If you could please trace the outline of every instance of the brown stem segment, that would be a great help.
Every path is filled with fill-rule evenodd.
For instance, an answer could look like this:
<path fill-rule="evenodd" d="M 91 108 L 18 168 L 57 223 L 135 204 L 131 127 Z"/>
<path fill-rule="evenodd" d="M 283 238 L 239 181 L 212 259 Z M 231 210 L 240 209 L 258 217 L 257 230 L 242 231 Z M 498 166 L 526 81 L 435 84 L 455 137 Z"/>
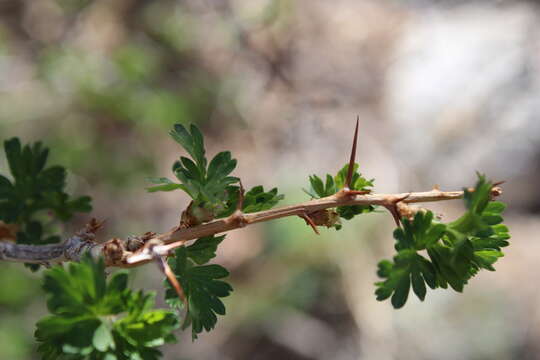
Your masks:
<path fill-rule="evenodd" d="M 156 255 L 164 256 L 177 247 L 184 246 L 187 241 L 226 232 L 252 224 L 292 216 L 301 216 L 325 209 L 351 205 L 374 205 L 385 206 L 399 198 L 404 203 L 413 203 L 443 201 L 463 198 L 463 191 L 455 191 L 445 192 L 436 189 L 424 192 L 393 194 L 369 194 L 346 197 L 334 195 L 297 204 L 253 213 L 241 214 L 241 221 L 232 221 L 240 216 L 236 213 L 232 215 L 235 219 L 227 218 L 219 219 L 192 227 L 186 228 L 176 227 L 169 231 L 149 239 L 144 239 L 145 245 L 135 251 L 131 251 L 124 245 L 128 240 L 112 239 L 102 243 L 98 243 L 94 240 L 98 222 L 93 222 L 81 231 L 61 244 L 47 245 L 23 245 L 0 241 L 0 260 L 8 261 L 38 263 L 73 261 L 79 261 L 80 257 L 84 251 L 89 251 L 94 255 L 103 257 L 107 266 L 126 267 L 138 266 L 153 260 Z M 112 247 L 116 251 L 109 251 Z"/>

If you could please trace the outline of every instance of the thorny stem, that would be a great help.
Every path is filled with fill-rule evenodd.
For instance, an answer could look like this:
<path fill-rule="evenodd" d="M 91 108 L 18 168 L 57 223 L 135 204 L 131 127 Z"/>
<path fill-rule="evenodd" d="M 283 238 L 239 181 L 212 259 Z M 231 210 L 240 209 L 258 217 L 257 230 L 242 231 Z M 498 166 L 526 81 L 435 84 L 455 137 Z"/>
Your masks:
<path fill-rule="evenodd" d="M 321 211 L 341 206 L 362 205 L 376 205 L 384 207 L 391 213 L 398 227 L 401 216 L 397 205 L 458 199 L 463 198 L 463 191 L 442 192 L 436 185 L 433 190 L 424 192 L 393 194 L 370 194 L 370 190 L 351 190 L 358 137 L 359 118 L 357 118 L 345 187 L 333 195 L 289 206 L 246 214 L 242 212 L 244 197 L 244 189 L 241 182 L 237 209 L 231 216 L 194 226 L 190 226 L 183 222 L 169 231 L 160 235 L 150 232 L 138 237 L 130 237 L 125 240 L 114 238 L 102 243 L 95 242 L 95 233 L 103 225 L 94 219 L 82 230 L 61 244 L 47 245 L 23 245 L 1 240 L 6 239 L 13 239 L 13 230 L 6 224 L 0 222 L 0 254 L 0 260 L 18 262 L 46 264 L 69 261 L 79 261 L 84 251 L 89 251 L 96 256 L 103 255 L 106 266 L 133 267 L 155 260 L 171 282 L 180 297 L 185 301 L 183 290 L 171 273 L 163 257 L 170 255 L 171 251 L 184 245 L 191 240 L 226 232 L 252 224 L 292 216 L 300 216 L 318 234 L 317 226 L 311 217 Z M 492 197 L 501 195 L 500 182 L 493 184 Z"/>
<path fill-rule="evenodd" d="M 38 263 L 45 263 L 71 261 L 78 261 L 84 251 L 89 251 L 93 254 L 103 256 L 107 266 L 124 267 L 138 266 L 153 260 L 157 256 L 167 256 L 174 249 L 185 245 L 188 241 L 211 235 L 223 233 L 248 225 L 291 216 L 308 216 L 315 212 L 340 206 L 359 205 L 372 205 L 387 206 L 401 199 L 402 204 L 443 201 L 463 198 L 463 191 L 452 191 L 446 192 L 434 189 L 430 191 L 395 194 L 375 194 L 339 196 L 339 193 L 323 198 L 309 201 L 294 205 L 246 214 L 237 211 L 229 217 L 215 220 L 188 228 L 181 228 L 177 226 L 171 230 L 151 238 L 141 237 L 144 245 L 135 251 L 126 250 L 127 241 L 115 238 L 99 244 L 94 239 L 99 223 L 92 221 L 86 228 L 64 242 L 60 244 L 48 245 L 23 245 L 0 241 L 0 260 L 17 262 Z M 501 189 L 497 187 L 491 191 L 494 196 L 500 195 Z"/>

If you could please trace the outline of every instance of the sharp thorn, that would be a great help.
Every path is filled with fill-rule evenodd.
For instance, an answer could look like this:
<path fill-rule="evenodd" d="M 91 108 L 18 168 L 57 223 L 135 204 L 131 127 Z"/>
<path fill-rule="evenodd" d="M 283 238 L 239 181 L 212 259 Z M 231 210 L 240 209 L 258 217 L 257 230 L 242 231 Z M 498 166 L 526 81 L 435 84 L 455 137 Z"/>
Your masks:
<path fill-rule="evenodd" d="M 398 209 L 397 208 L 397 204 L 410 196 L 410 193 L 400 197 L 389 200 L 388 201 L 387 203 L 383 205 L 391 214 L 392 215 L 397 226 L 400 227 L 401 225 L 401 221 Z"/>
<path fill-rule="evenodd" d="M 389 211 L 393 218 L 395 222 L 397 227 L 399 227 L 401 226 L 399 214 L 397 210 L 397 208 L 395 204 L 393 205 L 384 205 L 385 208 Z"/>
<path fill-rule="evenodd" d="M 346 187 L 351 190 L 351 184 L 352 178 L 354 171 L 355 160 L 357 144 L 358 136 L 359 120 L 359 116 L 357 116 L 357 118 L 355 130 L 353 139 L 353 143 L 350 157 L 347 176 L 346 181 Z"/>
<path fill-rule="evenodd" d="M 301 218 L 305 220 L 307 224 L 309 224 L 317 235 L 320 235 L 320 233 L 318 230 L 316 225 L 312 219 L 307 214 L 303 214 L 298 216 L 302 217 Z"/>
<path fill-rule="evenodd" d="M 184 304 L 186 311 L 186 315 L 189 310 L 188 306 L 189 306 L 185 293 L 181 285 L 177 279 L 174 273 L 169 266 L 166 260 L 161 256 L 155 256 L 156 261 L 160 270 L 164 273 L 172 287 L 174 288 L 178 296 Z"/>

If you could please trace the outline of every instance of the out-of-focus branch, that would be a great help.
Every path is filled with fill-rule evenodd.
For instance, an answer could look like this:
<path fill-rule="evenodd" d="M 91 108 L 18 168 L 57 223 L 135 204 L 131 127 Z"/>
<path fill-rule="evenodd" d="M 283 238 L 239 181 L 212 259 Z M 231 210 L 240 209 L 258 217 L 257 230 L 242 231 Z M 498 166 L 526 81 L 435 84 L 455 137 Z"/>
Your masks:
<path fill-rule="evenodd" d="M 0 241 L 0 260 L 17 262 L 45 264 L 69 261 L 79 261 L 84 252 L 89 251 L 97 255 L 96 251 L 97 245 L 95 241 L 95 234 L 102 224 L 92 220 L 85 228 L 62 243 L 58 244 L 40 245 L 32 245 L 16 244 L 12 242 L 4 241 Z"/>

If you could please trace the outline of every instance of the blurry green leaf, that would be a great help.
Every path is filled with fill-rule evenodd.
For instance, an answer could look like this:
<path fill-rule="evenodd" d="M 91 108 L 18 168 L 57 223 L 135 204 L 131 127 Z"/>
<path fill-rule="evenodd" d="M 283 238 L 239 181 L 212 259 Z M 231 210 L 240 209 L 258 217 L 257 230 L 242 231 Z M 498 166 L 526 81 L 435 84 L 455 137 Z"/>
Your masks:
<path fill-rule="evenodd" d="M 66 183 L 66 170 L 60 166 L 46 167 L 49 150 L 39 142 L 23 146 L 17 137 L 4 141 L 4 148 L 13 180 L 9 180 L 6 176 L 0 175 L 0 220 L 9 223 L 15 223 L 19 225 L 19 232 L 17 236 L 17 243 L 40 245 L 61 241 L 59 237 L 50 234 L 50 229 L 44 228 L 39 219 L 39 214 L 48 211 L 59 220 L 65 222 L 72 218 L 75 213 L 91 211 L 91 198 L 86 196 L 72 199 L 64 190 Z M 32 270 L 37 270 L 40 266 L 36 264 L 27 264 Z"/>
<path fill-rule="evenodd" d="M 102 323 L 96 330 L 93 337 L 92 341 L 93 345 L 98 351 L 102 352 L 106 352 L 110 348 L 114 349 L 115 344 L 110 330 L 107 326 L 106 323 Z"/>

